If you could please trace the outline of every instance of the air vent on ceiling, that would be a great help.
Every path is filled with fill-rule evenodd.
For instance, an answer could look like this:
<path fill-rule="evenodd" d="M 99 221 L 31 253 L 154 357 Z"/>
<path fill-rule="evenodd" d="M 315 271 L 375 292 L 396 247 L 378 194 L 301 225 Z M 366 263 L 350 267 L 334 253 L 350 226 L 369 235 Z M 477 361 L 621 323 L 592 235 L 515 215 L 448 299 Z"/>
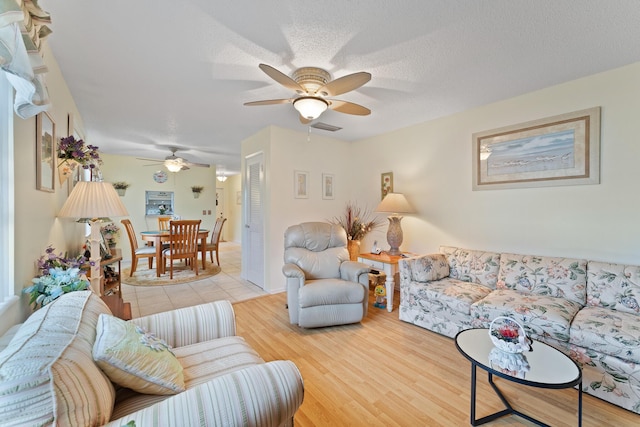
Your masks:
<path fill-rule="evenodd" d="M 327 131 L 334 132 L 342 129 L 343 128 L 331 125 L 321 122 L 316 122 L 311 125 L 311 127 Z"/>

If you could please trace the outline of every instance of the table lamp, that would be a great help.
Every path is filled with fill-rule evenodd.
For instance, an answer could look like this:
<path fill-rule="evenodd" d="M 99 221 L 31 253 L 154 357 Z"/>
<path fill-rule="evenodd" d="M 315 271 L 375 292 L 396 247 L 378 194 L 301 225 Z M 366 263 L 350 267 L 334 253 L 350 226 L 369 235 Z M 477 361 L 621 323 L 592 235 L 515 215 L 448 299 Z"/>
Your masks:
<path fill-rule="evenodd" d="M 58 217 L 83 218 L 90 218 L 89 224 L 91 228 L 90 243 L 91 287 L 93 291 L 100 295 L 100 282 L 101 278 L 100 263 L 100 226 L 101 218 L 113 216 L 128 216 L 128 212 L 111 183 L 94 181 L 81 181 L 76 184 L 59 213 Z"/>
<path fill-rule="evenodd" d="M 403 240 L 403 234 L 400 222 L 403 217 L 398 215 L 400 213 L 414 213 L 415 211 L 408 202 L 403 194 L 399 193 L 388 193 L 373 212 L 390 213 L 393 215 L 388 216 L 389 226 L 387 233 L 387 240 L 390 247 L 388 254 L 398 256 L 402 254 L 399 248 Z"/>

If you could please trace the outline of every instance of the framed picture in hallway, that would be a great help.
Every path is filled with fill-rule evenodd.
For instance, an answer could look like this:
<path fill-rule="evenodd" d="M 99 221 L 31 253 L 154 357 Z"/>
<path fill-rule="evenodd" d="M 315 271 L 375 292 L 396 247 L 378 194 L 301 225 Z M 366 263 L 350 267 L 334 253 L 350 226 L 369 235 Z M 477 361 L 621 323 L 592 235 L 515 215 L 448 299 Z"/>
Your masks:
<path fill-rule="evenodd" d="M 308 198 L 308 188 L 309 172 L 303 171 L 294 171 L 294 198 Z"/>
<path fill-rule="evenodd" d="M 587 109 L 497 129 L 476 133 L 472 137 L 472 160 L 473 190 L 485 190 L 587 184 L 599 184 L 600 180 L 599 168 L 600 136 L 600 107 Z"/>

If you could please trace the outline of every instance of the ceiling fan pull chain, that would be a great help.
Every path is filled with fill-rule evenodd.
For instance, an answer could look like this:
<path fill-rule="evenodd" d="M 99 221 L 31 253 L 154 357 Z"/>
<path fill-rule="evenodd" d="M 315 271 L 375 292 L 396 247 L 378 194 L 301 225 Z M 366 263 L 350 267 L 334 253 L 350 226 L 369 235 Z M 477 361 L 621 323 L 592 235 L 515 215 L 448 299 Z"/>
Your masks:
<path fill-rule="evenodd" d="M 308 135 L 307 140 L 308 144 L 310 141 L 311 127 L 309 124 L 308 129 Z"/>

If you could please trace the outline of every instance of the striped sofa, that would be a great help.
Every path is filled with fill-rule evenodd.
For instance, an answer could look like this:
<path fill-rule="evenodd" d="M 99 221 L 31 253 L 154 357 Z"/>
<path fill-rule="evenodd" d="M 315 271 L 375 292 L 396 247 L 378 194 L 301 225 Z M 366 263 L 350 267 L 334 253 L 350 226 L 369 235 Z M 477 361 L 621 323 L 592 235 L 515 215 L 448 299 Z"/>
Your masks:
<path fill-rule="evenodd" d="M 553 346 L 571 357 L 583 370 L 583 391 L 640 414 L 640 267 L 578 259 L 499 253 L 442 246 L 439 253 L 399 260 L 400 284 L 400 319 L 453 338 L 461 330 L 472 328 L 487 328 L 495 317 L 507 316 L 515 319 L 524 326 L 529 336 Z"/>
<path fill-rule="evenodd" d="M 90 291 L 67 293 L 34 313 L 19 327 L 6 347 L 0 351 L 0 426 L 122 426 L 132 421 L 137 426 L 293 426 L 293 417 L 303 399 L 303 382 L 297 367 L 290 361 L 274 361 L 266 363 L 241 337 L 235 336 L 235 318 L 231 304 L 225 300 L 139 318 L 130 321 L 156 335 L 170 345 L 183 370 L 185 391 L 168 396 L 143 394 L 115 385 L 97 365 L 92 356 L 100 314 L 112 314 L 100 298 Z"/>

